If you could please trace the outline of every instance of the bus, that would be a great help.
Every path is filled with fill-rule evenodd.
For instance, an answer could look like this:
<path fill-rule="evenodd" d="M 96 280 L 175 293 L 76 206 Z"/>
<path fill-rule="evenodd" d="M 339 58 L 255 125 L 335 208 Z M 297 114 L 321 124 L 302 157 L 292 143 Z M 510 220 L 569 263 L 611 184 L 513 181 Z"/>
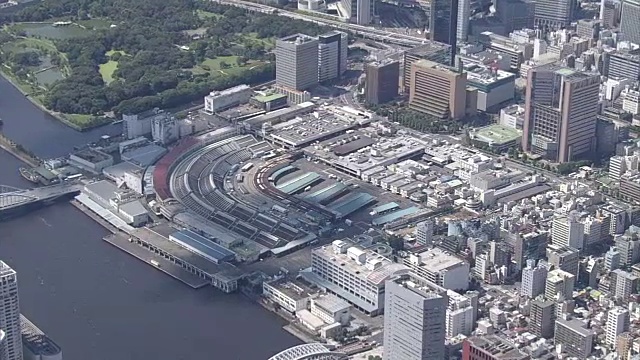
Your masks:
<path fill-rule="evenodd" d="M 244 172 L 248 171 L 255 165 L 252 163 L 248 163 L 243 166 L 242 165 L 241 171 Z"/>

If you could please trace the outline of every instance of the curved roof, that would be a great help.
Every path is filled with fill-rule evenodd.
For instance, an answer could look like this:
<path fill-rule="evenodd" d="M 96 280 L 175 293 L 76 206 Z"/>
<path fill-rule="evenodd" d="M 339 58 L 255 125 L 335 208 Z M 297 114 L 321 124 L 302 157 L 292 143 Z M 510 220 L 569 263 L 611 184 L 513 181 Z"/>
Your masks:
<path fill-rule="evenodd" d="M 313 358 L 313 359 L 338 360 L 347 359 L 346 355 L 339 353 L 332 353 L 325 345 L 318 343 L 313 343 L 309 344 L 305 344 L 292 347 L 281 352 L 268 359 L 271 360 L 301 360 Z"/>

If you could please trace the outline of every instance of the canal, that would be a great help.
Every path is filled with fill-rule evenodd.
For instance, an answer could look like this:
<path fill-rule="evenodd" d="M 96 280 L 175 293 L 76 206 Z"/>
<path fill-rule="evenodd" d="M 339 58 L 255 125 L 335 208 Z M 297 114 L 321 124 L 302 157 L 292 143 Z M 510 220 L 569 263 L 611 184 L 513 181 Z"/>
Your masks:
<path fill-rule="evenodd" d="M 0 224 L 0 258 L 18 271 L 21 311 L 62 346 L 65 360 L 159 359 L 164 360 L 192 359 L 239 360 L 263 360 L 283 349 L 301 342 L 282 329 L 283 323 L 278 317 L 240 295 L 226 295 L 212 289 L 193 290 L 101 240 L 107 231 L 69 204 L 61 204 Z M 78 133 L 44 114 L 6 81 L 0 77 L 0 118 L 4 120 L 3 133 L 45 158 L 65 155 L 75 146 L 94 140 L 105 134 L 119 132 L 118 126 L 112 125 L 84 133 Z M 0 150 L 0 183 L 23 188 L 30 185 L 16 173 L 20 163 L 8 153 Z"/>

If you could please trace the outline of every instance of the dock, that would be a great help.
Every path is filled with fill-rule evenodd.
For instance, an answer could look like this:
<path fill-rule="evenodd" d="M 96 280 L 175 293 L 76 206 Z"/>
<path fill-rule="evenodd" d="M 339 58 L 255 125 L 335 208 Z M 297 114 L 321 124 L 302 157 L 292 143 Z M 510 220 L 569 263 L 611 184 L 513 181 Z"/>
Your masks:
<path fill-rule="evenodd" d="M 129 242 L 127 237 L 122 234 L 112 234 L 104 237 L 103 240 L 110 244 L 148 264 L 168 275 L 180 281 L 194 289 L 198 289 L 206 286 L 210 284 L 209 282 L 189 272 L 183 268 L 168 260 L 133 243 Z M 153 260 L 156 264 L 152 263 Z"/>

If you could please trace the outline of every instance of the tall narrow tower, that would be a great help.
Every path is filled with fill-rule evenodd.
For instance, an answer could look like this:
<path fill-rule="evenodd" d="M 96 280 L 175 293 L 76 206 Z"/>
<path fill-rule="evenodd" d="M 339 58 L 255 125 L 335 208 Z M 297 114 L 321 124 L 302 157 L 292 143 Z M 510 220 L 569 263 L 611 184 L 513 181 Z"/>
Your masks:
<path fill-rule="evenodd" d="M 433 360 L 445 358 L 446 314 L 448 303 L 448 297 L 445 289 L 420 277 L 412 274 L 386 281 L 384 332 L 384 360 Z"/>
<path fill-rule="evenodd" d="M 453 60 L 457 51 L 457 38 L 458 16 L 458 0 L 432 0 L 430 4 L 430 20 L 429 24 L 430 30 L 430 39 L 439 42 L 451 45 L 452 52 L 451 57 L 451 64 L 453 64 Z"/>
<path fill-rule="evenodd" d="M 17 273 L 5 263 L 0 260 L 0 328 L 5 331 L 4 345 L 0 354 L 0 360 L 23 360 L 20 314 L 19 305 Z"/>

